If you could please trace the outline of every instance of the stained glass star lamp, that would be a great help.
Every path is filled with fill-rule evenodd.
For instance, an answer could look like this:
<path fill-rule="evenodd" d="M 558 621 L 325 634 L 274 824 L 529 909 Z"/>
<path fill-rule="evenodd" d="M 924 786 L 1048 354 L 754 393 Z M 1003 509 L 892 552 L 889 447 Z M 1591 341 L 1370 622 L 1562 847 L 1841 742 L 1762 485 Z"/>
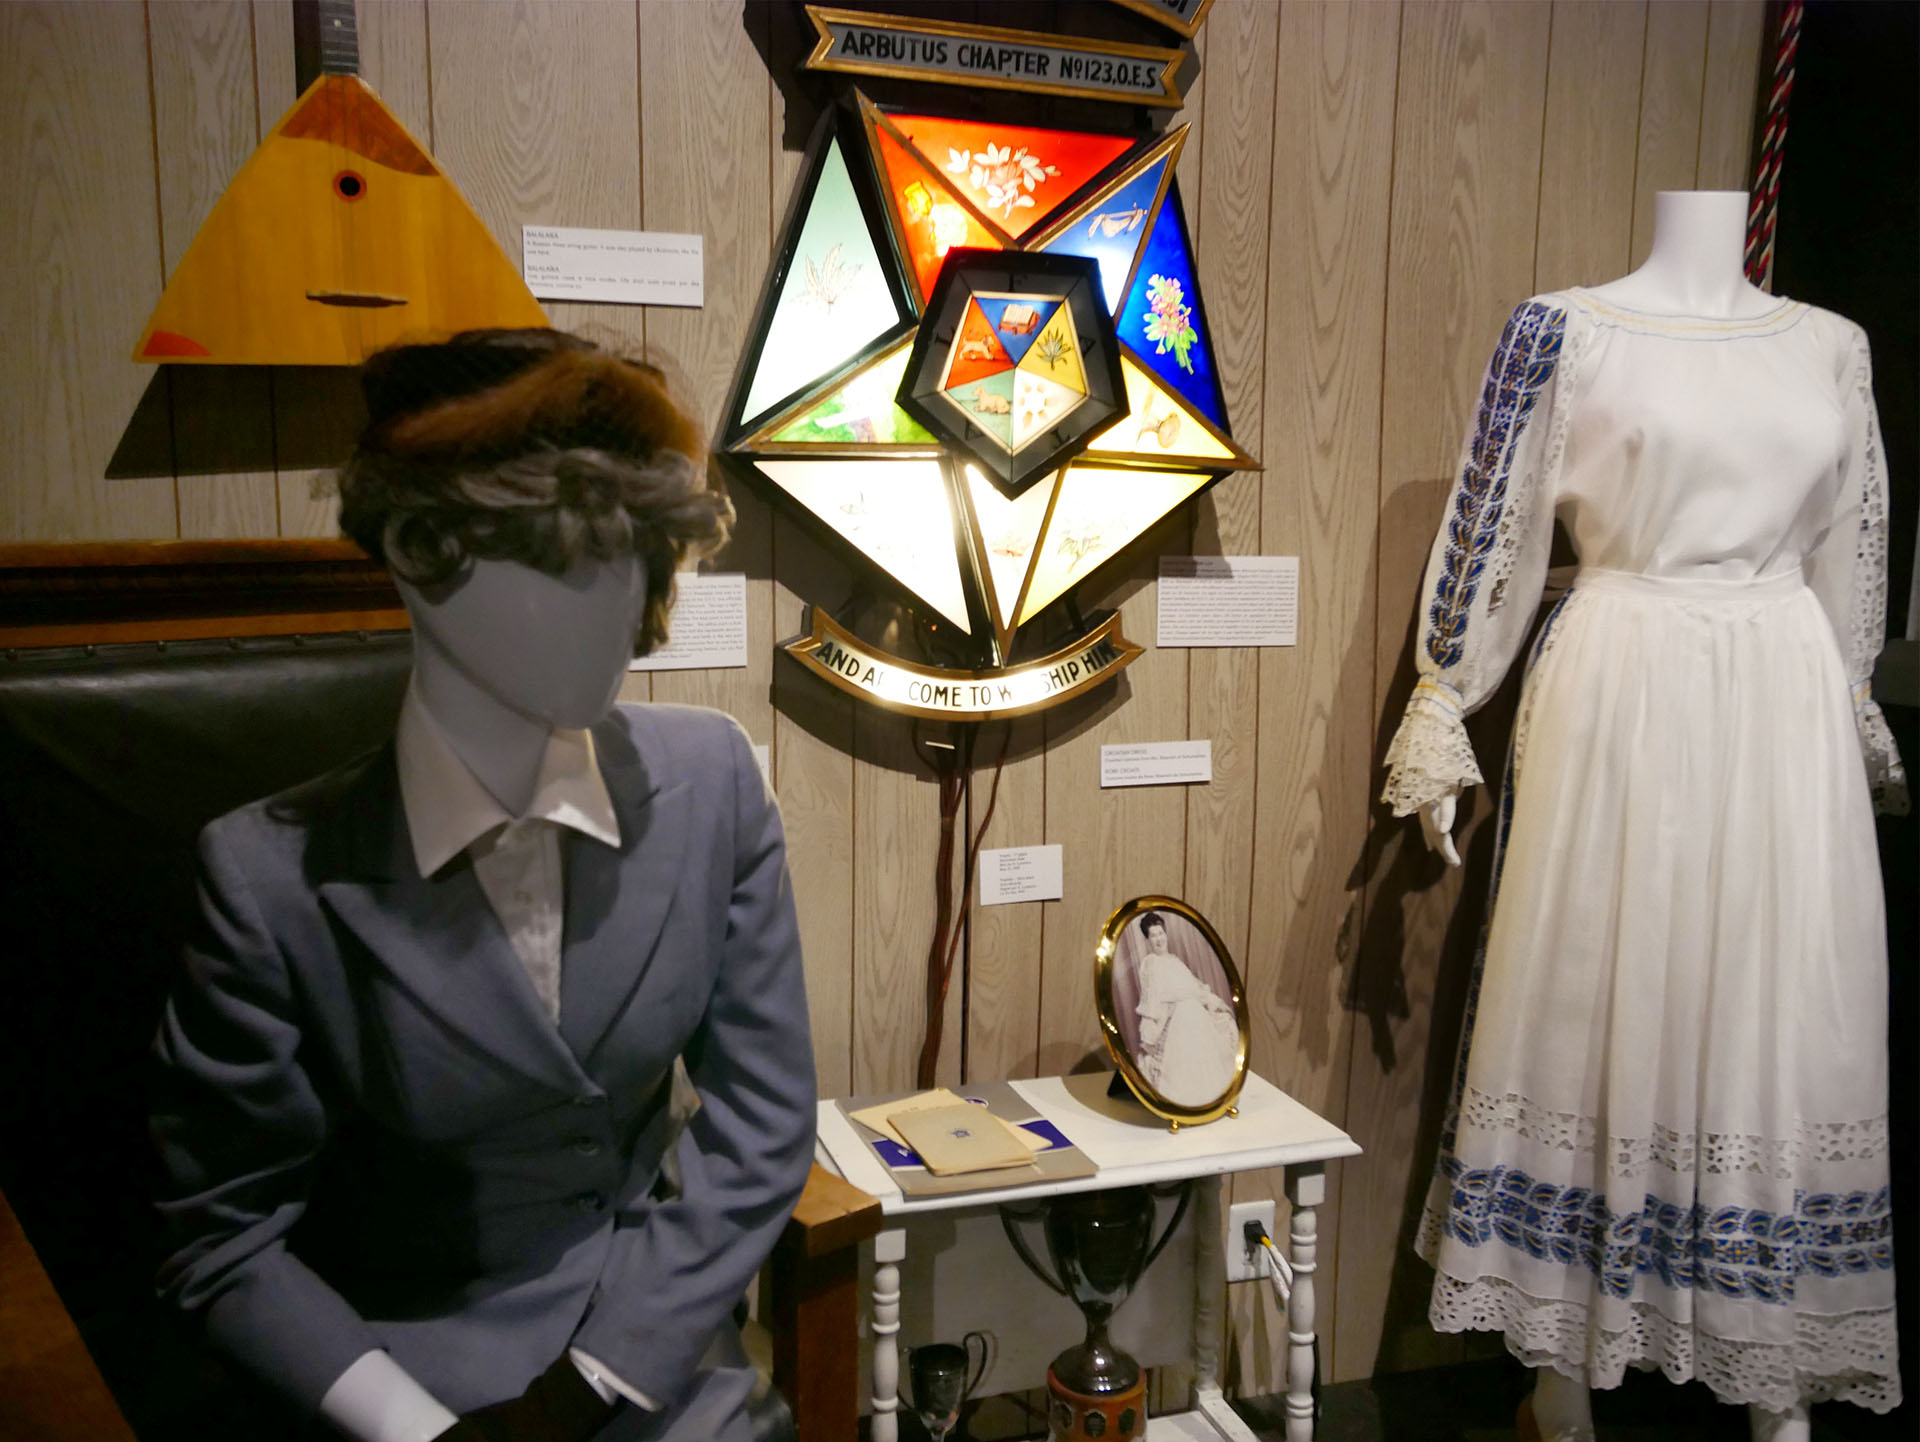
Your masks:
<path fill-rule="evenodd" d="M 966 676 L 993 678 L 1032 664 L 1085 628 L 1072 593 L 1143 534 L 1226 473 L 1256 463 L 1232 441 L 1174 171 L 1187 127 L 1147 139 L 884 111 L 856 92 L 854 108 L 829 111 L 814 134 L 740 367 L 721 436 L 721 454 L 823 529 L 832 545 L 858 553 Z M 828 679 L 897 709 L 952 716 L 952 709 L 889 700 L 818 664 L 816 634 L 787 647 Z M 1072 690 L 1054 687 L 1043 700 L 1001 708 L 995 715 L 1054 703 Z"/>

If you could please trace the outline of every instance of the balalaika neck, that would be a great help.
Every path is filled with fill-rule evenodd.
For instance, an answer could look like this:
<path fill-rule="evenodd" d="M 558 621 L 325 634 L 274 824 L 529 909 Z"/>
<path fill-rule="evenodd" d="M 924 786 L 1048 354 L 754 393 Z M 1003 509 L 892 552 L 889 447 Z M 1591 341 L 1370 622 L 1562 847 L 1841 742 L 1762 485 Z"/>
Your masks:
<path fill-rule="evenodd" d="M 358 75 L 360 68 L 356 16 L 354 0 L 314 0 L 318 14 L 319 70 L 321 74 Z"/>

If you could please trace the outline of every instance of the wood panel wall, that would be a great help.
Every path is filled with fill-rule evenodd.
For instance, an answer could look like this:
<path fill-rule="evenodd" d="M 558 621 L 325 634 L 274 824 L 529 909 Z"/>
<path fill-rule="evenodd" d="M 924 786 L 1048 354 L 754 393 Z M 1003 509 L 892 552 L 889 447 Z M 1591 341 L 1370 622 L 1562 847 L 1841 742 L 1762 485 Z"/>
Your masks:
<path fill-rule="evenodd" d="M 1066 1071 L 1095 1053 L 1091 944 L 1112 905 L 1143 890 L 1182 893 L 1213 918 L 1249 978 L 1256 1068 L 1352 1131 L 1368 1156 L 1337 1168 L 1321 1225 L 1323 1364 L 1336 1380 L 1461 1355 L 1423 1326 L 1427 1275 L 1406 1248 L 1430 1160 L 1491 841 L 1484 796 L 1467 803 L 1466 872 L 1447 874 L 1375 805 L 1381 754 L 1409 685 L 1414 594 L 1485 359 L 1510 308 L 1529 292 L 1620 275 L 1646 253 L 1656 189 L 1742 187 L 1763 34 L 1762 0 L 1218 0 L 1199 43 L 1206 70 L 1182 117 L 1196 127 L 1180 167 L 1236 434 L 1267 468 L 1225 481 L 1108 588 L 1133 638 L 1152 641 L 1157 554 L 1268 552 L 1302 557 L 1301 644 L 1288 650 L 1148 651 L 1113 690 L 1013 727 L 987 844 L 1063 843 L 1064 900 L 972 912 L 964 969 L 951 994 L 942 1075 L 978 1078 Z M 350 378 L 325 371 L 157 373 L 126 358 L 166 275 L 235 169 L 294 97 L 290 0 L 0 4 L 0 328 L 0 541 L 325 535 L 333 524 L 323 476 L 354 422 Z M 790 10 L 730 0 L 360 0 L 364 71 L 517 258 L 523 221 L 703 233 L 709 302 L 701 311 L 559 305 L 553 320 L 646 352 L 715 421 L 798 163 L 770 63 L 789 66 L 799 46 Z M 751 666 L 637 679 L 633 695 L 726 708 L 771 752 L 802 912 L 820 1084 L 828 1094 L 909 1085 L 918 1044 L 937 832 L 936 793 L 904 722 L 852 703 L 773 655 L 809 598 L 844 594 L 848 567 L 748 492 L 727 567 L 749 575 Z M 1211 736 L 1217 775 L 1207 788 L 1098 790 L 1101 744 Z M 1233 1382 L 1250 1393 L 1278 1389 L 1284 1329 L 1260 1294 L 1238 1289 Z M 965 819 L 983 820 L 1002 733 L 988 731 Z M 1497 705 L 1478 730 L 1483 757 L 1502 746 Z M 1277 1176 L 1238 1179 L 1236 1199 L 1277 1193 Z"/>

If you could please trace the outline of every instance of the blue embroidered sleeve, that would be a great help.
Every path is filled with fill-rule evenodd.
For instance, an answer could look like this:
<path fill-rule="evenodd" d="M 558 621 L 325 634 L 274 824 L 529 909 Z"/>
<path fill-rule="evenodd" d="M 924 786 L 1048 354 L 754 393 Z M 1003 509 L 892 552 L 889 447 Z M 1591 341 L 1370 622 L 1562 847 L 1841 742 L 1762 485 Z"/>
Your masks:
<path fill-rule="evenodd" d="M 1545 576 L 1552 535 L 1554 484 L 1564 430 L 1556 403 L 1562 358 L 1567 344 L 1568 309 L 1553 297 L 1525 301 L 1509 320 L 1492 357 L 1426 573 L 1416 661 L 1421 676 L 1388 754 L 1389 775 L 1383 797 L 1401 816 L 1483 781 L 1462 720 L 1495 690 L 1524 641 Z"/>

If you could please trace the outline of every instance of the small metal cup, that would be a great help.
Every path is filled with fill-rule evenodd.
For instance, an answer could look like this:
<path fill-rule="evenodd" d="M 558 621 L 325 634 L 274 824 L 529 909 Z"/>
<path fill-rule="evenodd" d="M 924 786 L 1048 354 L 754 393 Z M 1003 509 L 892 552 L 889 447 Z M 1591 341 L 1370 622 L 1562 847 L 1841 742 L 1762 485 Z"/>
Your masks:
<path fill-rule="evenodd" d="M 908 1362 L 913 1408 L 936 1442 L 943 1442 L 959 1422 L 961 1411 L 983 1378 L 991 1357 L 991 1343 L 983 1332 L 967 1332 L 962 1344 L 934 1343 L 913 1349 Z M 977 1338 L 980 1344 L 980 1359 L 976 1369 L 971 1360 L 972 1345 Z"/>

